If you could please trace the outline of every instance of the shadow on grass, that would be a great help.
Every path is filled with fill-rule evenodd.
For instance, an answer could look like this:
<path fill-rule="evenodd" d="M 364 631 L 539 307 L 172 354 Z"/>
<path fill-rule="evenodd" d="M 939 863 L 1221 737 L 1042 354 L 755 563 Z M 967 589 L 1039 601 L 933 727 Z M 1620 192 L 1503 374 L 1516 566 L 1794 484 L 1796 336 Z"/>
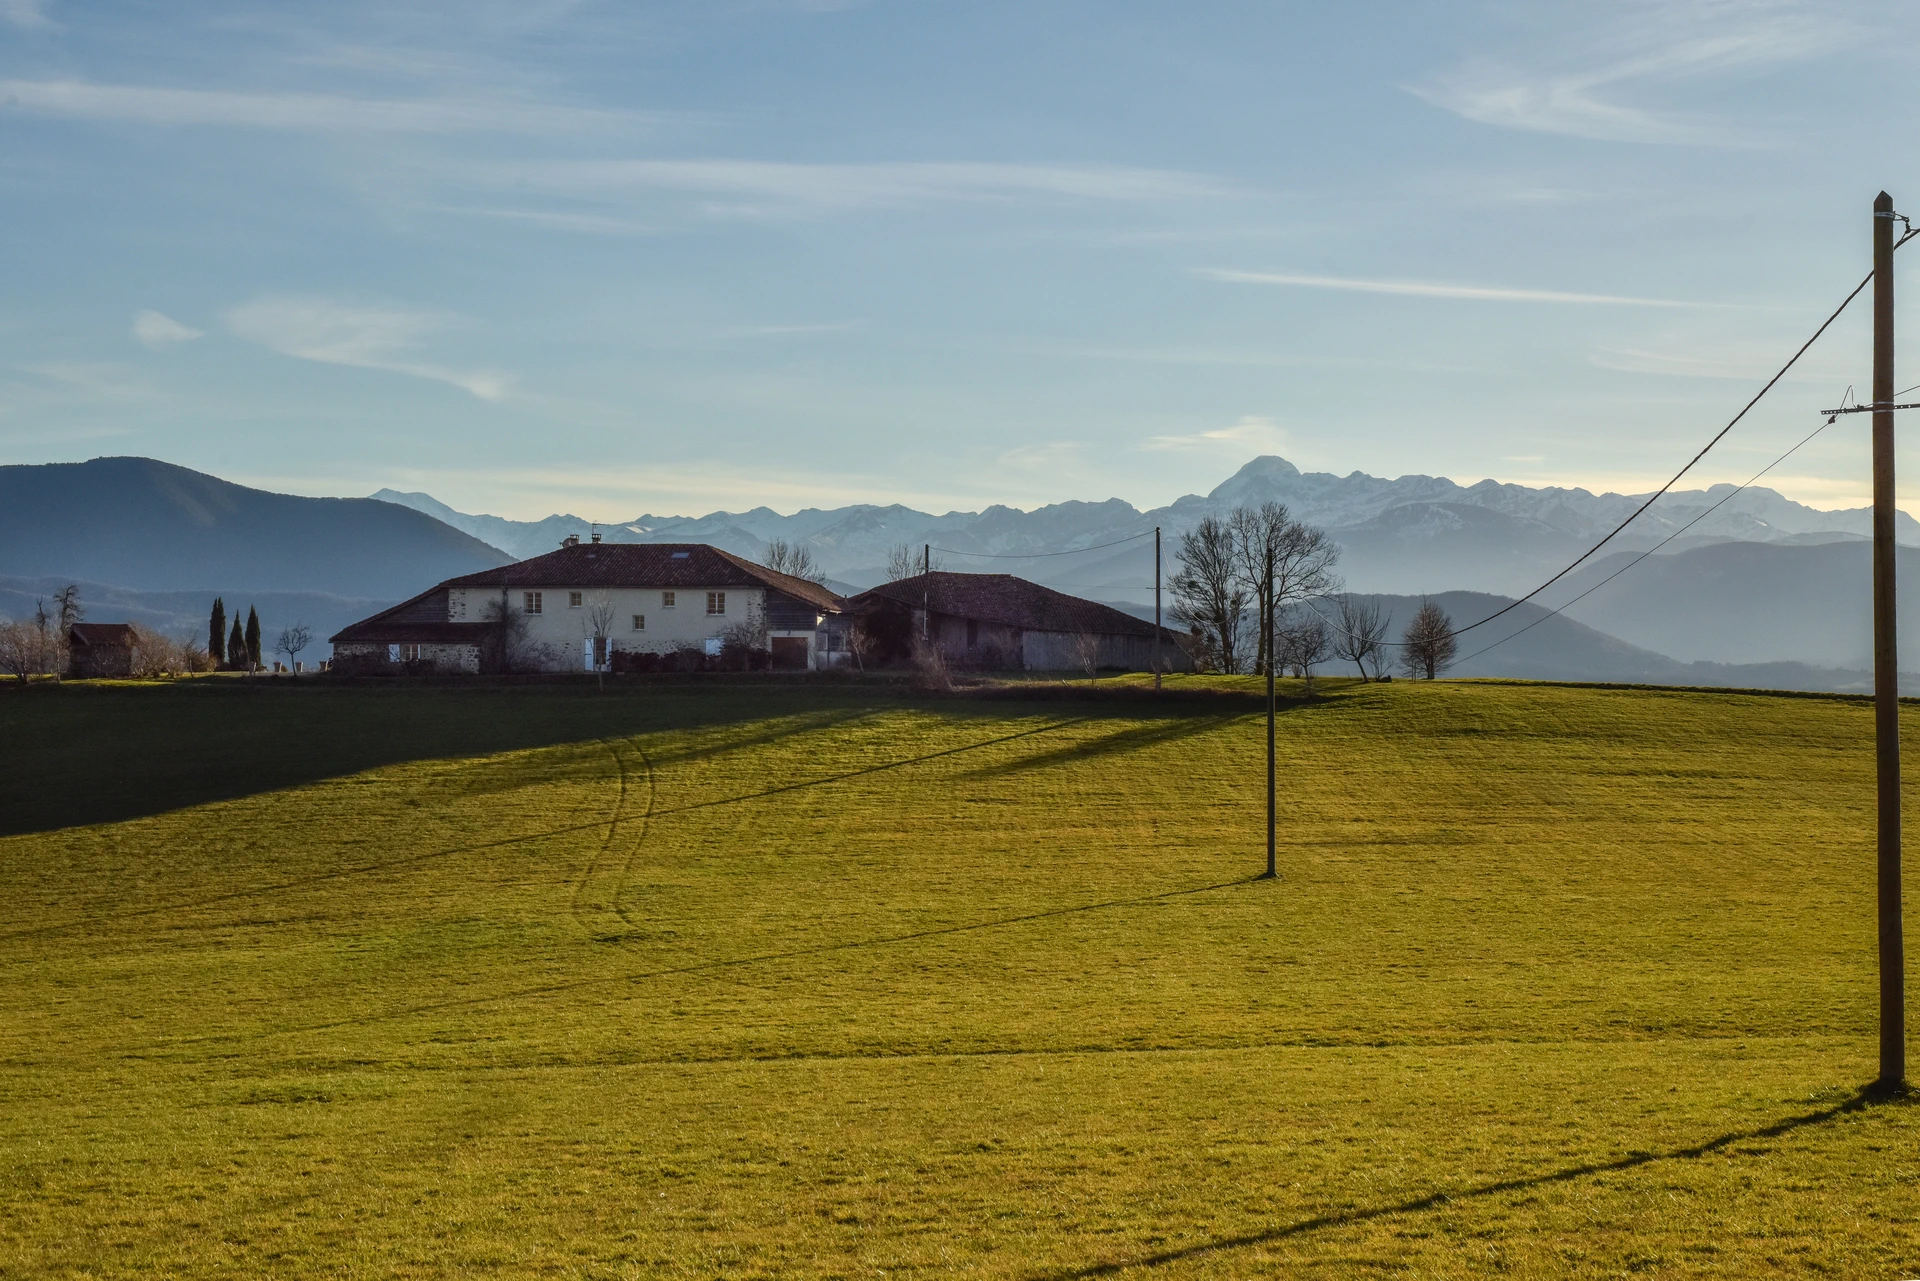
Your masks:
<path fill-rule="evenodd" d="M 0 776 L 0 837 L 120 821 L 307 784 L 417 760 L 472 757 L 661 731 L 722 729 L 785 718 L 783 724 L 668 753 L 663 763 L 734 750 L 906 706 L 951 715 L 1004 716 L 1010 703 L 1076 704 L 1084 718 L 1190 717 L 1200 708 L 1245 710 L 1246 699 L 1233 691 L 1154 694 L 1150 691 L 999 688 L 940 696 L 917 694 L 898 681 L 740 682 L 610 685 L 603 695 L 590 684 L 360 684 L 205 679 L 153 686 L 64 686 L 0 691 L 0 740 L 9 746 Z"/>
<path fill-rule="evenodd" d="M 186 911 L 357 876 L 397 870 L 452 857 L 615 826 L 623 821 L 626 769 L 621 762 L 621 790 L 614 812 L 604 818 L 542 829 L 519 835 L 364 863 L 219 894 L 0 933 L 0 942 L 180 911 Z M 642 822 L 677 813 L 715 808 L 823 786 L 854 778 L 898 769 L 1025 739 L 1082 722 L 1086 717 L 1039 726 L 984 740 L 796 783 L 677 807 L 654 809 L 650 801 Z M 748 740 L 730 740 L 715 750 L 724 750 L 758 741 L 761 735 Z M 787 732 L 801 732 L 816 725 L 806 725 Z M 651 780 L 653 760 L 645 762 Z"/>
<path fill-rule="evenodd" d="M 178 1039 L 126 1052 L 132 1056 L 185 1045 L 261 1039 L 265 1037 L 360 1027 L 394 1020 L 624 983 L 636 984 L 657 979 L 724 971 L 743 967 L 892 946 L 1116 908 L 1170 900 L 1253 884 L 1258 878 L 1247 877 L 1209 884 L 902 933 L 642 971 L 549 983 L 495 994 L 424 1003 L 372 1015 L 244 1033 L 218 1033 Z"/>
<path fill-rule="evenodd" d="M 1628 1171 L 1663 1162 L 1697 1159 L 1745 1142 L 1778 1137 L 1878 1105 L 1914 1102 L 1911 1091 L 1890 1092 L 1868 1086 L 1843 1103 L 1750 1130 L 1729 1133 L 1701 1143 L 1662 1152 L 1637 1152 L 1613 1161 L 1587 1163 L 1532 1176 L 1495 1181 L 1452 1192 L 1440 1191 L 1395 1203 L 1315 1217 L 1265 1231 L 1240 1235 L 1147 1255 L 1036 1275 L 1032 1281 L 1078 1281 L 1169 1265 L 1386 1218 L 1429 1211 L 1451 1204 L 1579 1180 L 1599 1174 Z"/>

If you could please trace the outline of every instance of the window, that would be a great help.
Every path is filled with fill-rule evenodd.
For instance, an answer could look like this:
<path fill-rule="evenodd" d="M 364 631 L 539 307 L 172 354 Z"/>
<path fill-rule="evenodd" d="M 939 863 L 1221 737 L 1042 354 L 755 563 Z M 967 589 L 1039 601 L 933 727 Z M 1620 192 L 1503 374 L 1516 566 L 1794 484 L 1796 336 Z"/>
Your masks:
<path fill-rule="evenodd" d="M 673 591 L 662 591 L 661 596 L 662 608 L 671 609 L 676 607 L 676 593 Z"/>
<path fill-rule="evenodd" d="M 543 593 L 536 591 L 523 592 L 523 612 L 527 614 L 542 614 Z"/>
<path fill-rule="evenodd" d="M 419 660 L 421 656 L 421 646 L 417 644 L 401 644 L 399 648 L 401 660 L 405 662 L 414 662 Z"/>
<path fill-rule="evenodd" d="M 569 608 L 573 608 L 577 609 L 582 607 L 582 593 L 577 591 L 569 592 Z"/>
<path fill-rule="evenodd" d="M 726 611 L 726 593 L 723 591 L 707 592 L 706 614 L 711 615 L 724 615 Z"/>
<path fill-rule="evenodd" d="M 642 614 L 632 615 L 632 631 L 639 632 L 645 630 L 645 616 Z"/>
<path fill-rule="evenodd" d="M 675 559 L 688 559 L 691 553 L 684 551 L 670 553 L 670 558 Z"/>

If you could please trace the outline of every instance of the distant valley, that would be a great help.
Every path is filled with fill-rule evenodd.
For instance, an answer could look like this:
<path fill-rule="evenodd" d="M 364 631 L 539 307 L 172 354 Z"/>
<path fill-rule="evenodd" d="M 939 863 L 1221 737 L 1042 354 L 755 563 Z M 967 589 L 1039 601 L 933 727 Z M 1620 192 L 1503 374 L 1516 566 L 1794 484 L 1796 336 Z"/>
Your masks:
<path fill-rule="evenodd" d="M 1211 491 L 1144 512 L 1118 499 L 934 514 L 898 505 L 639 516 L 597 528 L 611 542 L 705 541 L 755 559 L 777 538 L 805 546 L 835 586 L 853 590 L 881 580 L 892 548 L 932 545 L 935 562 L 955 570 L 1015 573 L 1066 591 L 1148 613 L 1153 591 L 1153 528 L 1163 529 L 1165 573 L 1173 572 L 1180 533 L 1235 506 L 1277 500 L 1336 538 L 1347 588 L 1409 612 L 1420 594 L 1434 595 L 1464 624 L 1531 589 L 1588 548 L 1641 501 L 1637 496 L 1434 478 L 1303 473 L 1280 457 L 1253 459 Z M 449 577 L 543 552 L 594 527 L 573 514 L 526 521 L 457 511 L 426 494 L 384 489 L 365 499 L 322 499 L 270 494 L 152 459 L 108 458 L 75 464 L 0 467 L 0 614 L 19 616 L 64 581 L 80 581 L 95 619 L 123 618 L 178 632 L 196 627 L 214 593 L 240 608 L 257 605 L 269 630 L 298 618 L 321 635 Z M 1849 689 L 1864 681 L 1869 613 L 1867 509 L 1822 512 L 1758 487 L 1731 498 L 1719 487 L 1668 494 L 1592 561 L 1486 633 L 1499 640 L 1508 622 L 1527 631 L 1460 666 L 1458 674 Z M 1920 629 L 1920 560 L 1901 558 L 1902 630 Z M 1901 540 L 1920 547 L 1920 523 L 1900 517 Z M 1656 555 L 1641 555 L 1680 530 Z"/>

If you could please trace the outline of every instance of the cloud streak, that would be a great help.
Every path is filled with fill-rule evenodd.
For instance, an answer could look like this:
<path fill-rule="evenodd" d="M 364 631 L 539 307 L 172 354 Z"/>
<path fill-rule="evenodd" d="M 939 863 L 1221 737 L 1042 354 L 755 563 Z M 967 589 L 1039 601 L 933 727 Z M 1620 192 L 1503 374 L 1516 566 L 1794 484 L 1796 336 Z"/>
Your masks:
<path fill-rule="evenodd" d="M 0 113 L 20 112 L 47 117 L 165 127 L 191 126 L 305 132 L 358 132 L 420 134 L 503 133 L 536 135 L 657 125 L 668 117 L 658 114 L 578 108 L 525 101 L 390 99 L 299 93 L 253 93 L 65 80 L 0 80 Z"/>
<path fill-rule="evenodd" d="M 1256 452 L 1276 451 L 1285 447 L 1287 436 L 1286 430 L 1268 416 L 1250 415 L 1241 418 L 1231 426 L 1185 435 L 1162 435 L 1149 438 L 1141 448 L 1151 451 L 1212 451 L 1237 454 L 1252 450 Z"/>
<path fill-rule="evenodd" d="M 133 336 L 145 346 L 158 350 L 204 337 L 204 331 L 190 327 L 158 311 L 144 310 L 136 314 L 132 327 Z"/>
<path fill-rule="evenodd" d="M 1717 308 L 1730 305 L 1632 296 L 1431 282 L 1388 280 L 1220 269 L 1199 269 L 1196 273 L 1204 278 L 1226 282 L 1419 297 L 1479 301 L 1670 308 Z"/>
<path fill-rule="evenodd" d="M 1181 171 L 1125 167 L 976 162 L 918 162 L 822 164 L 707 158 L 554 162 L 496 167 L 486 177 L 494 185 L 555 195 L 608 198 L 651 192 L 677 193 L 702 199 L 707 212 L 748 216 L 779 212 L 824 212 L 863 208 L 916 206 L 944 202 L 1001 202 L 1037 199 L 1134 203 L 1220 195 L 1224 189 L 1210 177 Z"/>
<path fill-rule="evenodd" d="M 1524 68 L 1488 58 L 1401 88 L 1424 101 L 1472 121 L 1497 127 L 1607 141 L 1676 145 L 1756 146 L 1763 140 L 1750 128 L 1634 102 L 1708 77 L 1789 64 L 1825 54 L 1859 38 L 1854 26 L 1831 12 L 1780 0 L 1695 0 L 1691 3 L 1667 3 L 1629 7 L 1618 32 L 1591 32 L 1566 42 L 1592 51 L 1581 66 L 1563 57 L 1557 70 L 1540 65 L 1554 60 L 1534 56 Z"/>
<path fill-rule="evenodd" d="M 510 387 L 509 377 L 486 370 L 461 370 L 413 358 L 420 339 L 444 325 L 444 318 L 428 313 L 386 308 L 348 306 L 321 298 L 276 296 L 257 299 L 229 310 L 226 319 L 234 335 L 285 355 L 316 362 L 394 372 L 450 384 L 488 402 L 503 399 Z"/>

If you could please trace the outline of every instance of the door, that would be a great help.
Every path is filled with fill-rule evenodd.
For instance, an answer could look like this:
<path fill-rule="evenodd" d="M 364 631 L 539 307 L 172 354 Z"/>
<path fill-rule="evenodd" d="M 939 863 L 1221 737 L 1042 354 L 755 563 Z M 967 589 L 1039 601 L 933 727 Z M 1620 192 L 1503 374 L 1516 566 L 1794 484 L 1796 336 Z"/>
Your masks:
<path fill-rule="evenodd" d="M 771 642 L 772 665 L 775 669 L 788 670 L 805 670 L 808 666 L 808 639 L 804 637 L 772 637 Z"/>

